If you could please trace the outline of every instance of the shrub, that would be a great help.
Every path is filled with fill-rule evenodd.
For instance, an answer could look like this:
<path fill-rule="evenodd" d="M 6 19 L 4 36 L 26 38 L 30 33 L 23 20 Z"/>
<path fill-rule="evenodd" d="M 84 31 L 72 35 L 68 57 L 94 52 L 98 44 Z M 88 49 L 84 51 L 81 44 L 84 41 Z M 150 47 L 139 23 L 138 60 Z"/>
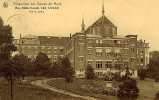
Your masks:
<path fill-rule="evenodd" d="M 86 71 L 85 75 L 86 73 L 86 79 L 94 79 L 95 77 L 94 69 L 93 69 L 91 65 L 88 65 Z"/>
<path fill-rule="evenodd" d="M 140 78 L 140 80 L 144 80 L 146 76 L 146 70 L 144 69 L 140 69 L 138 72 L 138 74 Z"/>
<path fill-rule="evenodd" d="M 133 98 L 137 98 L 138 97 L 139 89 L 138 89 L 136 80 L 132 79 L 128 79 L 124 81 L 123 82 L 120 86 L 119 84 L 119 91 L 118 89 L 117 94 L 118 98 L 128 97 Z"/>

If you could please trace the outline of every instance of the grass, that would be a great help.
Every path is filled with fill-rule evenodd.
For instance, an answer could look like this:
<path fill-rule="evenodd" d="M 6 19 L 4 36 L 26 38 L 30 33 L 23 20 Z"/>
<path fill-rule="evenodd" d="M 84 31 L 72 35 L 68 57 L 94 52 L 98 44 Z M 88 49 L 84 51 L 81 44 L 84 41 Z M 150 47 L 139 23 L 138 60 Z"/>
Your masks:
<path fill-rule="evenodd" d="M 93 81 L 82 79 L 75 79 L 73 83 L 67 83 L 62 79 L 57 79 L 53 80 L 47 83 L 50 85 L 61 89 L 62 89 L 70 91 L 74 93 L 96 97 L 100 99 L 109 100 L 117 100 L 117 98 L 116 97 L 103 95 L 104 94 L 100 93 L 100 89 L 98 90 L 93 90 L 93 89 L 91 90 L 90 86 L 94 87 L 93 88 L 97 87 L 101 87 L 102 89 L 102 87 L 106 82 L 102 80 L 91 80 Z M 146 80 L 140 81 L 142 80 L 137 80 L 138 84 L 138 87 L 140 91 L 139 95 L 138 100 L 153 100 L 155 97 L 155 95 L 159 89 L 159 84 L 151 80 Z M 127 98 L 126 100 L 128 100 Z"/>
<path fill-rule="evenodd" d="M 50 91 L 50 90 L 43 89 L 39 87 L 30 85 L 31 84 L 24 84 L 16 83 L 14 86 L 14 100 L 83 100 L 79 98 L 75 98 L 70 96 L 65 95 Z M 10 100 L 10 94 L 8 84 L 7 82 L 2 82 L 1 80 L 0 85 L 0 100 Z"/>
<path fill-rule="evenodd" d="M 153 100 L 155 97 L 155 95 L 159 89 L 159 83 L 155 82 L 152 80 L 139 80 L 138 82 L 138 86 L 140 90 L 140 94 L 139 99 L 142 100 Z"/>
<path fill-rule="evenodd" d="M 98 100 L 116 100 L 118 99 L 114 96 L 108 96 L 103 94 L 102 91 L 103 88 L 102 87 L 107 83 L 102 80 L 91 80 L 79 79 L 75 79 L 73 83 L 67 83 L 63 80 L 65 79 L 55 79 L 53 80 L 48 82 L 48 84 L 57 88 L 62 89 L 78 94 L 85 96 L 90 96 L 95 97 L 100 99 Z"/>

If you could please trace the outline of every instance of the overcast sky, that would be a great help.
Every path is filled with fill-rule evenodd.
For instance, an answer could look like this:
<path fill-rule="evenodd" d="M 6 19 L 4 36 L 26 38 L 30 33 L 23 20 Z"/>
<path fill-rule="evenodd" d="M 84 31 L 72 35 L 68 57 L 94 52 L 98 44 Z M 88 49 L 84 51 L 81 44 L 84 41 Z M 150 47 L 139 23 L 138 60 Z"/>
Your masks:
<path fill-rule="evenodd" d="M 47 11 L 45 14 L 31 14 L 26 10 L 15 10 L 13 5 L 12 2 L 17 1 L 19 1 L 17 0 L 8 0 L 8 3 L 9 4 L 8 8 L 2 8 L 3 1 L 7 1 L 7 0 L 1 0 L 0 3 L 0 15 L 3 19 L 5 23 L 6 24 L 10 24 L 13 28 L 14 37 L 19 37 L 20 32 L 23 36 L 27 34 L 40 35 L 48 35 L 63 36 L 67 36 L 71 33 L 79 32 L 81 29 L 81 24 L 82 16 L 83 16 L 85 21 L 86 27 L 90 26 L 93 23 L 103 14 L 101 13 L 102 7 L 102 0 L 61 0 L 62 5 L 60 9 L 58 10 Z M 118 28 L 118 35 L 135 34 L 137 34 L 139 39 L 143 39 L 150 43 L 150 50 L 159 50 L 159 1 L 157 0 L 104 0 L 105 10 L 105 14 Z M 59 0 L 41 0 L 44 1 L 61 1 Z M 8 20 L 9 17 L 16 14 L 18 15 L 13 17 Z M 27 2 L 31 1 L 31 0 L 18 0 Z M 37 0 L 32 0 L 33 1 L 39 1 Z"/>

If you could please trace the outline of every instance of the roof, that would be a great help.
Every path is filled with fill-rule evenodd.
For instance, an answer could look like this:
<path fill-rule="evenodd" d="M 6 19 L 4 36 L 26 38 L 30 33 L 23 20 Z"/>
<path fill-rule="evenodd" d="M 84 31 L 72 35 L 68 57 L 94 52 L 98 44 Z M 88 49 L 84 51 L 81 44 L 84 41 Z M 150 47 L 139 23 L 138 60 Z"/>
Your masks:
<path fill-rule="evenodd" d="M 106 24 L 107 25 L 116 26 L 105 16 L 101 16 L 98 20 L 93 23 L 89 28 L 88 26 L 88 29 L 93 26 L 97 26 Z"/>
<path fill-rule="evenodd" d="M 108 25 L 106 26 L 117 27 L 104 15 L 102 16 L 90 26 L 86 29 L 86 33 L 87 32 L 91 29 L 90 28 L 98 26 Z"/>
<path fill-rule="evenodd" d="M 120 35 L 115 35 L 117 36 L 113 36 L 113 38 L 118 39 L 125 39 L 127 37 Z"/>
<path fill-rule="evenodd" d="M 100 35 L 92 34 L 87 34 L 87 37 L 94 37 L 97 38 L 95 37 L 101 38 L 101 36 Z"/>
<path fill-rule="evenodd" d="M 96 22 L 92 24 L 92 26 L 96 26 L 105 24 L 115 26 L 106 16 L 101 16 Z"/>
<path fill-rule="evenodd" d="M 32 39 L 30 38 L 35 39 L 39 37 L 31 34 L 28 34 L 22 37 L 23 38 L 30 39 L 28 38 Z"/>
<path fill-rule="evenodd" d="M 38 36 L 40 43 L 40 44 L 47 45 L 52 45 L 65 46 L 68 41 L 70 40 L 69 37 L 61 37 L 47 36 Z"/>

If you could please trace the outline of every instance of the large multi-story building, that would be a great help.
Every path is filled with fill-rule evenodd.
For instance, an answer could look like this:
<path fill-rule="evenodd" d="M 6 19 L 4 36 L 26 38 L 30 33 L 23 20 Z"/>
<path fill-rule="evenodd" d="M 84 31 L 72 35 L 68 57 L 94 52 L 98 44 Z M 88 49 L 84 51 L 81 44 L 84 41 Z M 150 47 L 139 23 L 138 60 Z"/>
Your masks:
<path fill-rule="evenodd" d="M 36 58 L 37 54 L 40 52 L 47 54 L 51 61 L 52 62 L 56 62 L 58 58 L 59 57 L 63 57 L 65 54 L 64 49 L 65 51 L 65 44 L 69 41 L 69 37 L 63 37 L 47 36 L 36 36 L 29 35 L 22 37 L 20 35 L 20 39 L 15 39 L 14 43 L 15 43 L 19 52 L 25 54 L 23 55 L 27 55 L 30 58 Z"/>
<path fill-rule="evenodd" d="M 85 25 L 83 20 L 82 23 L 82 31 L 78 33 L 76 33 L 72 36 L 68 45 L 66 49 L 66 54 L 69 57 L 76 72 L 76 76 L 79 77 L 84 77 L 85 75 L 85 70 L 87 65 L 91 65 L 94 69 L 97 76 L 102 77 L 108 72 L 115 72 L 119 71 L 124 72 L 127 67 L 128 67 L 134 76 L 137 76 L 137 69 L 141 68 L 145 68 L 145 67 L 149 62 L 149 51 L 148 53 L 149 48 L 149 44 L 144 41 L 140 40 L 137 39 L 137 35 L 118 36 L 117 32 L 117 28 L 104 14 L 104 10 L 103 8 L 102 15 L 95 23 L 94 23 L 86 29 L 85 30 Z"/>
<path fill-rule="evenodd" d="M 45 52 L 54 63 L 56 61 L 58 56 L 64 56 L 64 55 L 68 56 L 75 71 L 76 75 L 76 77 L 83 77 L 85 76 L 85 72 L 87 65 L 91 65 L 94 69 L 95 73 L 98 77 L 102 77 L 108 72 L 124 72 L 126 68 L 129 68 L 134 76 L 137 76 L 137 70 L 140 68 L 146 68 L 146 66 L 149 62 L 149 44 L 144 41 L 140 40 L 138 40 L 137 35 L 131 35 L 121 36 L 117 34 L 117 26 L 114 25 L 104 14 L 104 8 L 103 6 L 102 15 L 96 22 L 95 21 L 92 25 L 85 29 L 84 19 L 83 21 L 82 19 L 82 28 L 81 32 L 76 33 L 69 37 L 64 37 L 42 36 L 36 36 L 22 37 L 16 41 L 15 45 L 16 44 L 18 48 L 19 51 L 30 57 L 35 58 L 38 52 Z"/>

